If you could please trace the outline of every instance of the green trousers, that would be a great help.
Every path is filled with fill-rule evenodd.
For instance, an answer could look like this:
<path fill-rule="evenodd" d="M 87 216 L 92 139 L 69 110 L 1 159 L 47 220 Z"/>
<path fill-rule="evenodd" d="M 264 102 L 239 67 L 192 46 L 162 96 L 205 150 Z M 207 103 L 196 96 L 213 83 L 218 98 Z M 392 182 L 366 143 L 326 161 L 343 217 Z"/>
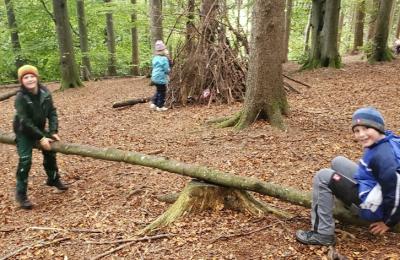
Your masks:
<path fill-rule="evenodd" d="M 26 193 L 29 173 L 31 167 L 32 161 L 32 151 L 37 143 L 37 141 L 25 135 L 21 134 L 16 134 L 16 138 L 17 150 L 19 157 L 19 161 L 17 170 L 16 175 L 16 191 L 22 193 Z M 43 158 L 43 165 L 46 173 L 48 177 L 48 182 L 53 182 L 59 178 L 57 165 L 56 158 L 56 153 L 52 151 L 46 151 L 42 150 Z"/>

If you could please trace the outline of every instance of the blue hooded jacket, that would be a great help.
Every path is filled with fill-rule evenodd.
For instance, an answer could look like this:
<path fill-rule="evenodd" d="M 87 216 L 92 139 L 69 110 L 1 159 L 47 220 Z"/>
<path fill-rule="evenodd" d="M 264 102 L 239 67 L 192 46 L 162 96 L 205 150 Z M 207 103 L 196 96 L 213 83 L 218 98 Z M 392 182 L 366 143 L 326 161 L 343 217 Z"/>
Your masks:
<path fill-rule="evenodd" d="M 359 185 L 359 197 L 363 203 L 371 190 L 378 184 L 381 186 L 383 199 L 381 204 L 375 212 L 373 212 L 367 209 L 361 209 L 359 214 L 361 218 L 370 221 L 384 221 L 387 226 L 395 226 L 400 220 L 400 137 L 395 135 L 389 131 L 385 131 L 385 137 L 369 147 L 365 149 L 362 159 L 360 159 L 358 170 L 354 177 L 357 181 Z"/>
<path fill-rule="evenodd" d="M 168 74 L 170 70 L 169 62 L 167 57 L 159 55 L 155 55 L 152 60 L 152 73 L 151 80 L 156 84 L 160 84 L 164 85 L 168 84 Z"/>

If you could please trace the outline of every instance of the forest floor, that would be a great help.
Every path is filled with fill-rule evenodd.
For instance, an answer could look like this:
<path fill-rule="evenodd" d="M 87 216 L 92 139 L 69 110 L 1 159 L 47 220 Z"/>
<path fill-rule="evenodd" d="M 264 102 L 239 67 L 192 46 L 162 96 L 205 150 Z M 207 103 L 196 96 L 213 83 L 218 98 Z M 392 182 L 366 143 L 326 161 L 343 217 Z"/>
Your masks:
<path fill-rule="evenodd" d="M 287 132 L 274 129 L 266 121 L 258 121 L 250 128 L 239 132 L 231 128 L 220 129 L 205 123 L 209 119 L 227 116 L 239 110 L 243 104 L 180 107 L 163 112 L 151 111 L 148 104 L 140 104 L 122 109 L 112 109 L 113 102 L 149 96 L 154 92 L 145 78 L 127 78 L 86 82 L 86 87 L 62 92 L 56 91 L 58 84 L 49 84 L 59 113 L 60 135 L 65 142 L 115 148 L 166 157 L 192 164 L 203 165 L 234 174 L 254 177 L 265 181 L 310 191 L 313 176 L 318 169 L 327 167 L 334 156 L 343 155 L 355 160 L 362 155 L 361 147 L 353 140 L 349 122 L 353 111 L 361 106 L 372 105 L 381 110 L 390 129 L 400 133 L 400 61 L 370 65 L 363 61 L 352 58 L 344 61 L 345 65 L 342 69 L 320 69 L 298 73 L 294 64 L 285 64 L 285 74 L 309 84 L 311 89 L 289 81 L 301 94 L 290 92 L 288 96 L 291 113 L 285 120 L 288 127 Z M 155 169 L 120 163 L 60 154 L 58 160 L 63 180 L 71 187 L 67 192 L 59 193 L 44 184 L 46 179 L 41 163 L 41 153 L 35 150 L 29 181 L 29 196 L 35 207 L 30 211 L 19 209 L 13 200 L 17 159 L 15 146 L 0 144 L 0 258 L 21 249 L 12 259 L 80 259 L 94 257 L 120 245 L 116 243 L 105 244 L 120 239 L 136 238 L 135 233 L 150 223 L 170 206 L 155 199 L 159 195 L 181 191 L 190 178 Z M 259 217 L 224 209 L 214 212 L 208 211 L 184 217 L 168 227 L 158 230 L 155 234 L 168 234 L 172 236 L 150 241 L 139 241 L 107 256 L 107 259 L 313 259 L 327 259 L 328 247 L 308 246 L 297 243 L 294 237 L 295 230 L 310 228 L 310 210 L 279 201 L 264 195 L 254 194 L 258 199 L 290 212 L 297 217 L 288 220 L 269 215 Z M 337 251 L 351 259 L 400 259 L 400 234 L 389 233 L 376 237 L 370 234 L 367 229 L 337 223 Z M 0 130 L 11 132 L 14 97 L 0 103 Z"/>

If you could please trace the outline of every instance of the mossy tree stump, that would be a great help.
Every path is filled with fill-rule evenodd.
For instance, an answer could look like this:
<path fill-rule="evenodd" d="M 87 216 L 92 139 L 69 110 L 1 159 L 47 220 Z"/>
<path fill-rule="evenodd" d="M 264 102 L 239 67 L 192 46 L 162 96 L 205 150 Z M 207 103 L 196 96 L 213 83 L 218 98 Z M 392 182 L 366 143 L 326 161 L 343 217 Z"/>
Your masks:
<path fill-rule="evenodd" d="M 266 213 L 272 213 L 285 218 L 291 218 L 292 215 L 281 210 L 276 209 L 257 200 L 246 191 L 232 188 L 219 186 L 212 184 L 203 182 L 196 180 L 191 180 L 179 195 L 176 201 L 173 197 L 169 196 L 167 200 L 171 201 L 175 200 L 172 206 L 165 212 L 145 228 L 139 231 L 139 234 L 148 233 L 156 229 L 169 225 L 182 216 L 192 213 L 198 213 L 207 210 L 217 210 L 228 209 L 243 212 L 247 212 L 251 214 L 260 216 Z"/>

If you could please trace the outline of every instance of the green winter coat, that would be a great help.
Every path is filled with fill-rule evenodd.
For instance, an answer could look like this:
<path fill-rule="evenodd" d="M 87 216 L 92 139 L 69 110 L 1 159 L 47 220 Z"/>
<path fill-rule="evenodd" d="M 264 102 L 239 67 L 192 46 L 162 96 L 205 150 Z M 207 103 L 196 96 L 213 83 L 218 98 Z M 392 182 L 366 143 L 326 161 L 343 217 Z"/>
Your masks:
<path fill-rule="evenodd" d="M 22 87 L 16 96 L 15 103 L 15 108 L 16 112 L 13 124 L 14 131 L 16 135 L 21 134 L 26 135 L 35 140 L 40 140 L 41 138 L 50 136 L 58 132 L 58 119 L 56 109 L 53 104 L 51 93 L 45 86 L 39 84 L 39 96 L 34 95 Z M 48 119 L 48 131 L 45 131 L 46 119 Z"/>

